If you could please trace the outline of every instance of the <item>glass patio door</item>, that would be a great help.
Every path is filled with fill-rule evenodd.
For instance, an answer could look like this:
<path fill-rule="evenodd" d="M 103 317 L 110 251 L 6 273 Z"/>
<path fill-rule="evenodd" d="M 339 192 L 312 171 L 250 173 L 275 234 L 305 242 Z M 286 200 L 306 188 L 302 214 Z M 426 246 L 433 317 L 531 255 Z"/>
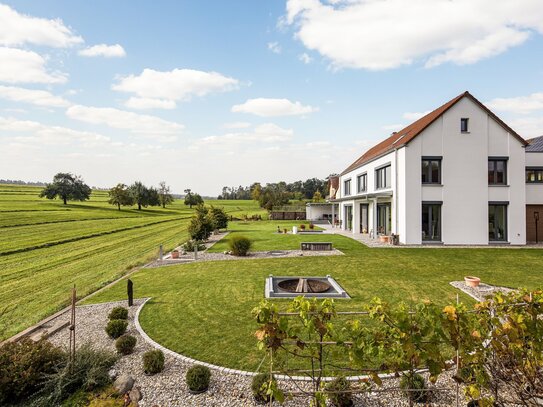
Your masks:
<path fill-rule="evenodd" d="M 441 241 L 441 204 L 428 204 L 422 203 L 422 241 Z"/>
<path fill-rule="evenodd" d="M 349 205 L 350 206 L 345 206 L 345 220 L 346 230 L 352 230 L 353 212 L 353 207 Z"/>
<path fill-rule="evenodd" d="M 363 233 L 368 233 L 369 229 L 369 205 L 367 204 L 360 204 L 360 232 Z"/>
<path fill-rule="evenodd" d="M 377 233 L 380 235 L 390 235 L 391 229 L 391 203 L 381 203 L 377 205 Z"/>

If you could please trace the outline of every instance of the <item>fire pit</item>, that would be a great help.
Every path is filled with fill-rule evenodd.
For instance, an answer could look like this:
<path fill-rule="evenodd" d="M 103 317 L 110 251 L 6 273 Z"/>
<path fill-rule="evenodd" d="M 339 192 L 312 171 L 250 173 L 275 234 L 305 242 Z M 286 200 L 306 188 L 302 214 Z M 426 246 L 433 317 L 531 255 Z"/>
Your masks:
<path fill-rule="evenodd" d="M 307 297 L 330 298 L 350 298 L 343 288 L 330 276 L 322 277 L 277 277 L 270 275 L 266 280 L 265 294 L 266 298 L 293 298 L 302 295 Z"/>

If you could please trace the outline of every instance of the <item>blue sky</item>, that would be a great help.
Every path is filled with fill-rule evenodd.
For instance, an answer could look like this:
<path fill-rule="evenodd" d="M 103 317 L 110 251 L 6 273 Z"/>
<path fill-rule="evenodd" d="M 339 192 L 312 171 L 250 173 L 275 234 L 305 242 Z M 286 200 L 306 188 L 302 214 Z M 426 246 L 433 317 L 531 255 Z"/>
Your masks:
<path fill-rule="evenodd" d="M 152 186 L 165 179 L 177 193 L 188 187 L 206 195 L 217 195 L 223 185 L 247 185 L 253 182 L 292 181 L 341 171 L 369 146 L 467 89 L 527 139 L 543 133 L 543 7 L 538 0 L 499 1 L 481 0 L 349 0 L 217 1 L 92 1 L 3 1 L 0 7 L 0 178 L 48 181 L 59 170 L 80 174 L 89 184 L 104 187 L 141 180 Z"/>

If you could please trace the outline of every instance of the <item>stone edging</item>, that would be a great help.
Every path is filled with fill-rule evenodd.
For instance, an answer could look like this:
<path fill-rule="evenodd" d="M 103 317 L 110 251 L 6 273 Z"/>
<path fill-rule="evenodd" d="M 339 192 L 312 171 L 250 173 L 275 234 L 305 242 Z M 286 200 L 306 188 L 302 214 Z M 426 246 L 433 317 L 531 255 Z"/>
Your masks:
<path fill-rule="evenodd" d="M 134 317 L 134 324 L 137 331 L 145 341 L 153 347 L 159 349 L 165 353 L 175 358 L 184 362 L 201 365 L 220 372 L 244 376 L 255 376 L 259 373 L 234 369 L 216 365 L 204 362 L 185 356 L 169 349 L 161 345 L 152 339 L 142 328 L 139 321 L 139 316 L 141 311 L 145 305 L 151 298 L 145 298 L 139 306 Z M 274 375 L 277 380 L 292 380 L 297 381 L 310 382 L 312 378 L 305 376 Z M 352 381 L 358 381 L 366 379 L 370 377 L 366 375 L 360 376 L 349 376 L 345 379 Z M 378 376 L 383 379 L 396 378 L 396 373 L 378 374 Z M 333 381 L 336 377 L 323 377 L 321 381 Z M 416 370 L 420 373 L 427 371 L 427 369 Z"/>

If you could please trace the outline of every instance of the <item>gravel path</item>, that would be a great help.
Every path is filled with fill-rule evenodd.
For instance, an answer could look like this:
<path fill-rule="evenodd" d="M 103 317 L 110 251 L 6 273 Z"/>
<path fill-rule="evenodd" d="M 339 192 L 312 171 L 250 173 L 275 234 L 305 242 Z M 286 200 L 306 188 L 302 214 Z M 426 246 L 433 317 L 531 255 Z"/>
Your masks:
<path fill-rule="evenodd" d="M 259 406 L 254 401 L 251 394 L 251 377 L 212 370 L 211 384 L 208 392 L 198 395 L 191 395 L 188 391 L 184 378 L 187 370 L 192 364 L 170 355 L 166 354 L 164 371 L 154 376 L 148 376 L 143 373 L 141 358 L 142 353 L 152 348 L 137 331 L 134 320 L 138 307 L 145 301 L 139 298 L 129 310 L 129 324 L 127 332 L 138 339 L 134 353 L 119 359 L 114 368 L 116 375 L 127 373 L 136 379 L 135 386 L 140 387 L 143 395 L 140 406 L 145 407 L 164 406 L 214 406 L 218 407 L 235 406 Z M 110 339 L 104 331 L 109 311 L 116 306 L 127 306 L 126 300 L 117 302 L 82 306 L 76 308 L 76 329 L 77 343 L 80 345 L 86 341 L 91 342 L 94 347 L 115 351 L 114 340 Z M 400 407 L 409 406 L 402 392 L 375 392 L 355 396 L 355 406 Z M 429 406 L 446 407 L 454 405 L 455 392 L 432 392 Z M 48 339 L 57 346 L 68 347 L 69 329 L 63 329 Z M 285 407 L 309 406 L 309 399 L 305 397 L 297 397 L 284 403 Z M 455 388 L 449 374 L 444 374 L 435 386 L 439 387 Z M 382 387 L 376 390 L 390 389 L 398 386 L 398 379 L 384 379 Z M 293 383 L 281 382 L 281 387 L 285 390 L 299 390 Z M 298 382 L 298 386 L 306 390 L 309 384 Z M 64 313 L 58 319 L 69 319 L 69 313 Z"/>
<path fill-rule="evenodd" d="M 480 283 L 478 287 L 473 287 L 469 286 L 463 281 L 454 281 L 449 283 L 454 287 L 462 291 L 473 298 L 478 301 L 484 301 L 488 297 L 493 295 L 498 292 L 508 293 L 515 290 L 510 288 L 504 287 L 495 286 L 483 283 Z"/>

